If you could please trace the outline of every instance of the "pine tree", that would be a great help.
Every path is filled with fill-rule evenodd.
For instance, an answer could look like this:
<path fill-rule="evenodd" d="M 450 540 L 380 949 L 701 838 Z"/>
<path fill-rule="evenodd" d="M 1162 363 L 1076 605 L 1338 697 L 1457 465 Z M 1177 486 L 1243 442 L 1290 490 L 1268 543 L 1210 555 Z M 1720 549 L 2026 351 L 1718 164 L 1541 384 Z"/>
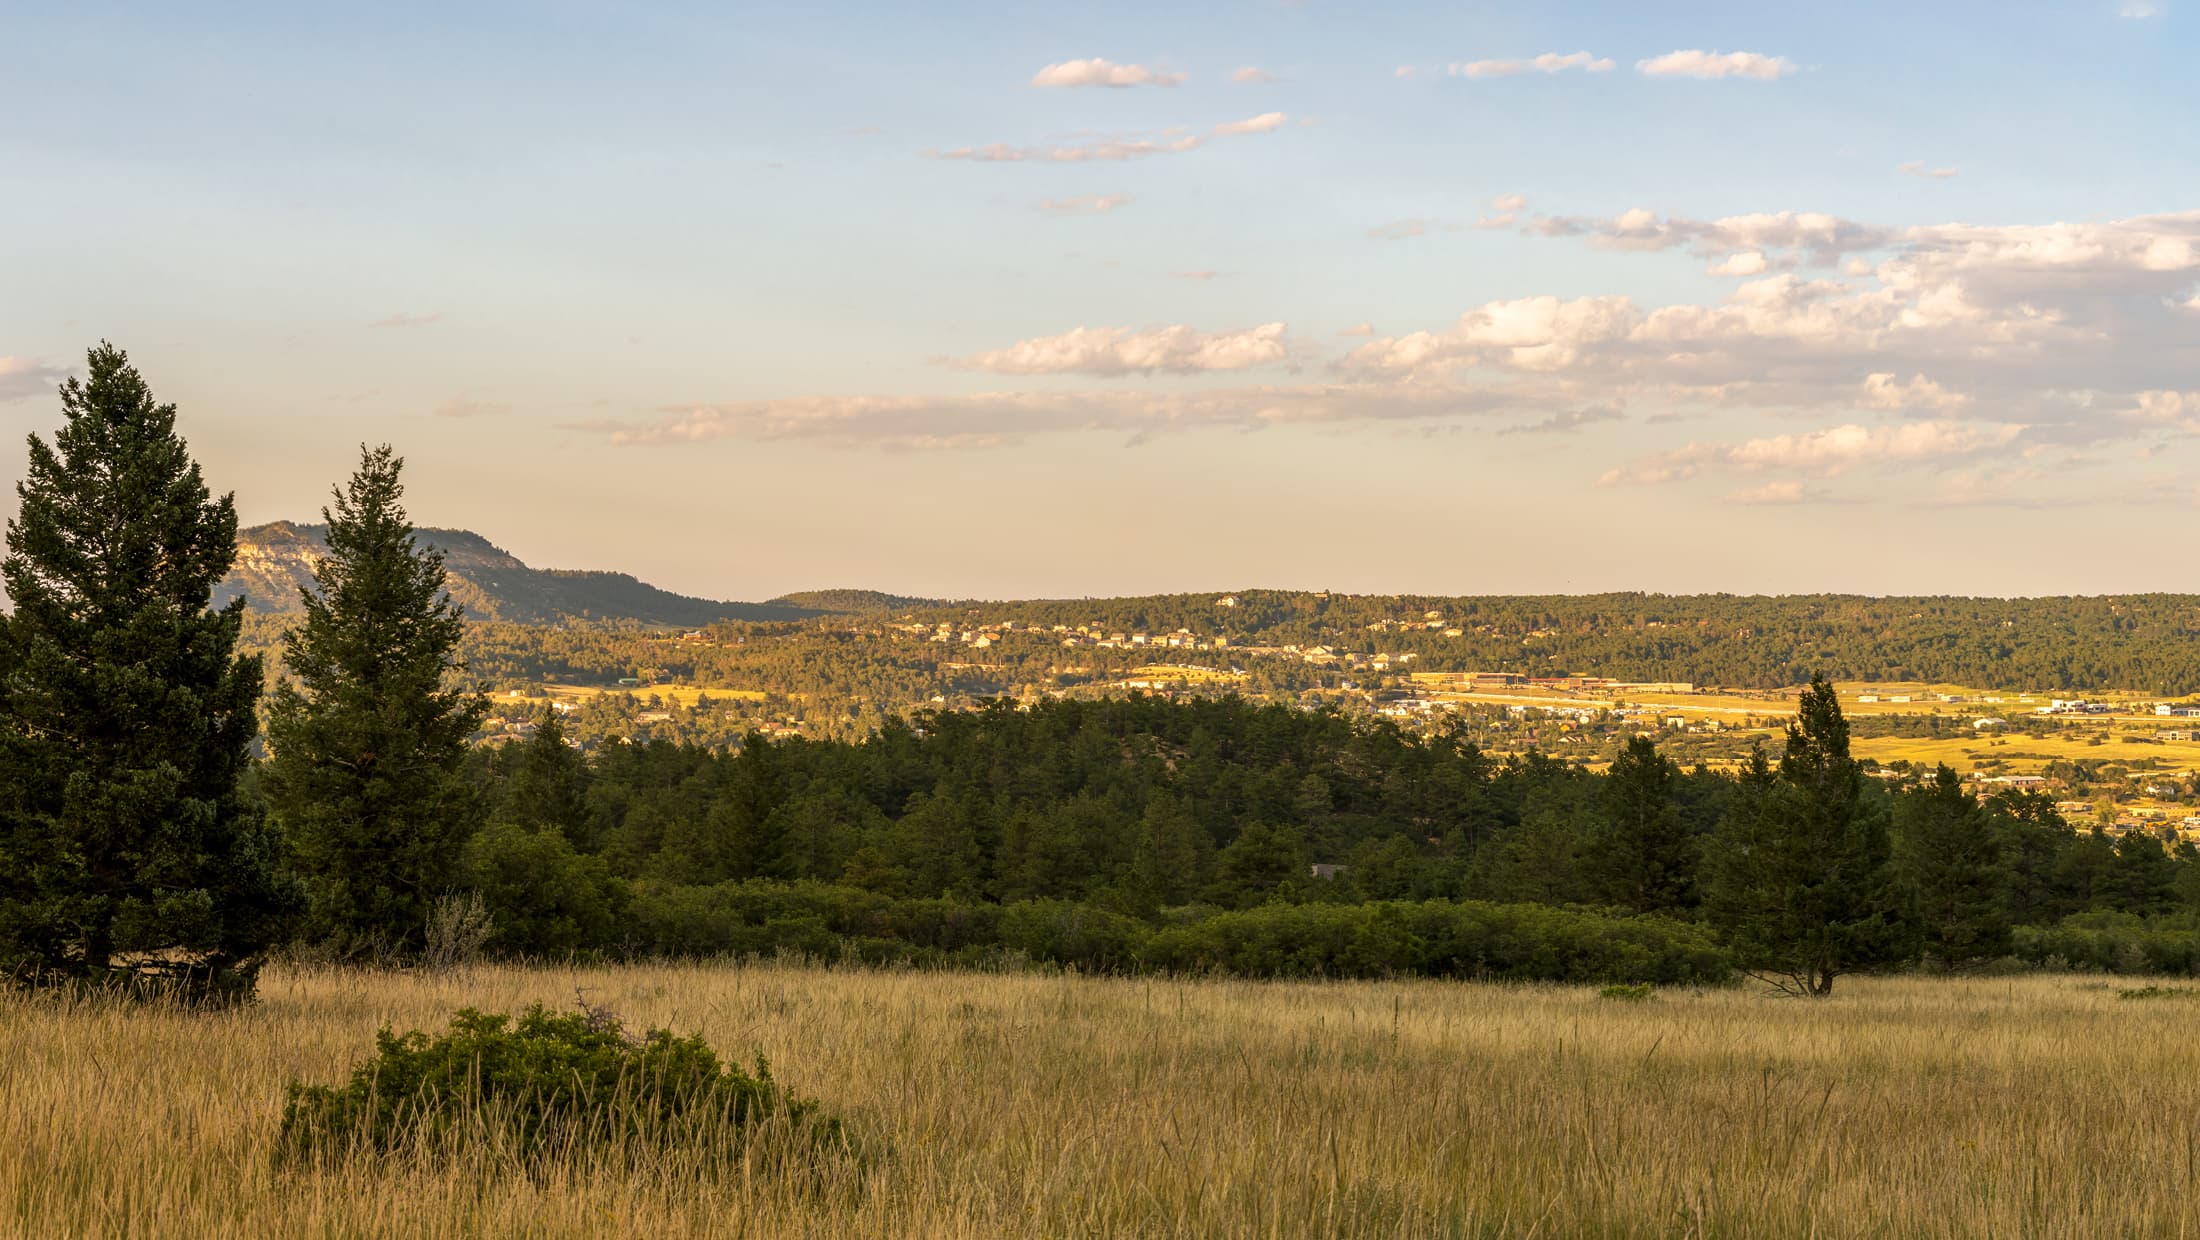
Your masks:
<path fill-rule="evenodd" d="M 1801 994 L 1829 995 L 1837 975 L 1901 958 L 1907 946 L 1899 894 L 1894 882 L 1885 812 L 1865 798 L 1862 774 L 1850 753 L 1848 728 L 1832 686 L 1820 676 L 1804 691 L 1776 773 L 1757 754 L 1714 844 L 1708 908 L 1743 967 Z"/>
<path fill-rule="evenodd" d="M 175 406 L 159 403 L 122 351 L 104 343 L 88 353 L 88 376 L 62 385 L 65 423 L 50 446 L 34 435 L 1 570 L 15 611 L 0 620 L 0 971 L 20 977 L 100 982 L 167 975 L 195 998 L 249 998 L 264 949 L 279 939 L 297 900 L 277 878 L 277 846 L 259 806 L 240 788 L 255 731 L 260 659 L 235 654 L 244 601 L 210 612 L 211 591 L 233 562 L 237 521 L 232 496 L 212 499 L 175 426 Z"/>
<path fill-rule="evenodd" d="M 329 554 L 315 568 L 315 587 L 301 590 L 306 618 L 284 636 L 285 679 L 276 687 L 267 728 L 272 754 L 263 771 L 265 789 L 284 832 L 289 856 L 310 893 L 309 934 L 341 951 L 412 951 L 420 945 L 430 908 L 455 883 L 461 854 L 479 819 L 479 806 L 460 773 L 468 742 L 488 709 L 480 695 L 452 684 L 463 609 L 448 598 L 442 554 L 419 547 L 400 501 L 402 461 L 386 446 L 363 450 L 360 467 L 324 509 Z"/>
<path fill-rule="evenodd" d="M 531 736 L 505 750 L 504 819 L 532 830 L 550 830 L 562 833 L 577 851 L 590 852 L 596 848 L 585 800 L 588 772 L 580 753 L 568 741 L 558 709 L 546 706 Z"/>
<path fill-rule="evenodd" d="M 1963 788 L 1956 772 L 1943 763 L 1925 785 L 1903 793 L 1896 804 L 1897 861 L 1914 903 L 1922 949 L 1949 970 L 2006 955 L 2012 943 L 2000 842 L 1978 800 Z"/>
<path fill-rule="evenodd" d="M 1696 904 L 1697 838 L 1682 818 L 1678 797 L 1680 772 L 1672 762 L 1659 754 L 1652 739 L 1632 737 L 1610 768 L 1600 790 L 1603 827 L 1599 859 L 1613 900 L 1638 912 L 1678 911 Z"/>

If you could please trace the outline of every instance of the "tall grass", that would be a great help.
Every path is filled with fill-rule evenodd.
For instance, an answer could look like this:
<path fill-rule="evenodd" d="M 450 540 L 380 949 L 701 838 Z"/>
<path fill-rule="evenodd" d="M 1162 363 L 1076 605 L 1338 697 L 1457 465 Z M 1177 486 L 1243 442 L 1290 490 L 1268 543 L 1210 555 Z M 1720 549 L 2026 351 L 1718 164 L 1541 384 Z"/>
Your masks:
<path fill-rule="evenodd" d="M 258 1006 L 210 1015 L 86 999 L 0 998 L 0 1229 L 28 1235 L 1429 1236 L 2200 1235 L 2200 1057 L 2186 1004 L 2122 1002 L 2107 984 L 2063 975 L 1996 979 L 1847 979 L 1830 1001 L 1781 1000 L 1738 989 L 1662 992 L 1653 1003 L 1612 1003 L 1592 988 L 1503 987 L 1432 982 L 1291 984 L 669 965 L 602 969 L 487 969 L 428 977 L 352 971 L 270 971 Z M 440 1028 L 455 1008 L 569 1003 L 576 988 L 640 1025 L 700 1033 L 730 1058 L 767 1055 L 784 1084 L 842 1114 L 873 1156 L 797 1177 L 756 1158 L 725 1167 L 685 1158 L 568 1160 L 517 1173 L 498 1155 L 281 1169 L 271 1156 L 286 1080 L 338 1081 L 382 1026 Z"/>

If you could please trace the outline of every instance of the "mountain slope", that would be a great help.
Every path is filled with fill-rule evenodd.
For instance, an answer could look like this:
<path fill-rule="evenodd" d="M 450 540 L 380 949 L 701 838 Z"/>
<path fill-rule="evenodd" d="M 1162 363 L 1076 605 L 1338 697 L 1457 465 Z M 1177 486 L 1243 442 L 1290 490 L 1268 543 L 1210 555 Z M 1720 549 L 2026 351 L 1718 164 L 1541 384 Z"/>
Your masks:
<path fill-rule="evenodd" d="M 535 569 L 475 533 L 462 530 L 420 529 L 419 542 L 444 551 L 451 597 L 465 607 L 469 619 L 535 624 L 630 621 L 691 628 L 720 620 L 793 620 L 818 615 L 819 609 L 785 605 L 724 602 L 683 596 L 648 585 L 625 573 Z M 326 553 L 325 526 L 277 522 L 240 531 L 236 563 L 214 594 L 217 607 L 242 594 L 251 610 L 263 612 L 299 611 L 299 589 L 312 583 L 313 567 Z"/>
<path fill-rule="evenodd" d="M 943 600 L 910 597 L 863 589 L 839 588 L 794 592 L 769 600 L 769 604 L 837 614 L 856 614 L 880 611 L 896 611 L 919 607 L 943 606 Z"/>

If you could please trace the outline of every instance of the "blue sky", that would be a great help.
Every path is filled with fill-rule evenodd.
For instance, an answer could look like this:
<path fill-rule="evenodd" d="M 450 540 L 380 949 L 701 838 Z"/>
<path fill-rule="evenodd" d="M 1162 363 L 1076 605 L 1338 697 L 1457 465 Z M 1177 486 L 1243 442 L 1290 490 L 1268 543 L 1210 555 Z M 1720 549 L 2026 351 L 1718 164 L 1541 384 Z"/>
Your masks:
<path fill-rule="evenodd" d="M 689 592 L 744 597 L 839 583 L 935 594 L 1089 594 L 1267 585 L 1456 592 L 1598 589 L 2041 593 L 2200 588 L 2193 572 L 2133 530 L 2184 525 L 2200 499 L 2200 214 L 2192 24 L 2177 0 L 1935 5 L 1231 4 L 192 6 L 0 7 L 0 369 L 0 471 L 19 475 L 21 436 L 58 420 L 52 386 L 99 337 L 129 348 L 248 520 L 310 516 L 365 438 L 404 452 L 419 521 L 473 527 L 538 564 L 624 568 Z"/>

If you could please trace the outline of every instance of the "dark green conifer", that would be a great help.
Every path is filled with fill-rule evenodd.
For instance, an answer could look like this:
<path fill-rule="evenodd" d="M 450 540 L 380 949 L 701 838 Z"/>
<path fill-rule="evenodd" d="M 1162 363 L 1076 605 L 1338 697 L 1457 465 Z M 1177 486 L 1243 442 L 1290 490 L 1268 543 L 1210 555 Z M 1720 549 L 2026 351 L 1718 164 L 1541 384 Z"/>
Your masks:
<path fill-rule="evenodd" d="M 1850 754 L 1849 731 L 1832 685 L 1819 675 L 1803 693 L 1776 772 L 1756 756 L 1714 844 L 1707 906 L 1742 965 L 1799 993 L 1826 996 L 1838 975 L 1901 959 L 1908 945 L 1900 895 L 1894 880 L 1885 808 L 1866 797 L 1861 770 Z"/>
<path fill-rule="evenodd" d="M 315 586 L 301 590 L 306 618 L 284 636 L 285 679 L 277 686 L 270 710 L 264 784 L 294 864 L 310 895 L 309 936 L 349 954 L 383 950 L 405 955 L 419 946 L 432 904 L 457 883 L 461 855 L 480 818 L 479 805 L 460 773 L 468 742 L 488 708 L 478 693 L 454 683 L 463 611 L 448 595 L 442 554 L 419 546 L 400 499 L 402 462 L 387 445 L 364 450 L 358 471 L 334 493 L 335 509 L 323 509 L 329 554 L 315 568 Z"/>
<path fill-rule="evenodd" d="M 122 351 L 104 343 L 88 353 L 88 374 L 60 389 L 66 421 L 50 446 L 34 434 L 1 569 L 14 610 L 0 622 L 0 969 L 19 978 L 105 982 L 168 975 L 197 997 L 249 998 L 260 958 L 282 932 L 296 899 L 276 877 L 277 848 L 258 805 L 241 788 L 255 731 L 261 660 L 235 654 L 244 601 L 208 611 L 212 591 L 234 559 L 237 522 L 232 496 L 213 499 L 175 426 L 175 407 L 159 403 Z"/>

